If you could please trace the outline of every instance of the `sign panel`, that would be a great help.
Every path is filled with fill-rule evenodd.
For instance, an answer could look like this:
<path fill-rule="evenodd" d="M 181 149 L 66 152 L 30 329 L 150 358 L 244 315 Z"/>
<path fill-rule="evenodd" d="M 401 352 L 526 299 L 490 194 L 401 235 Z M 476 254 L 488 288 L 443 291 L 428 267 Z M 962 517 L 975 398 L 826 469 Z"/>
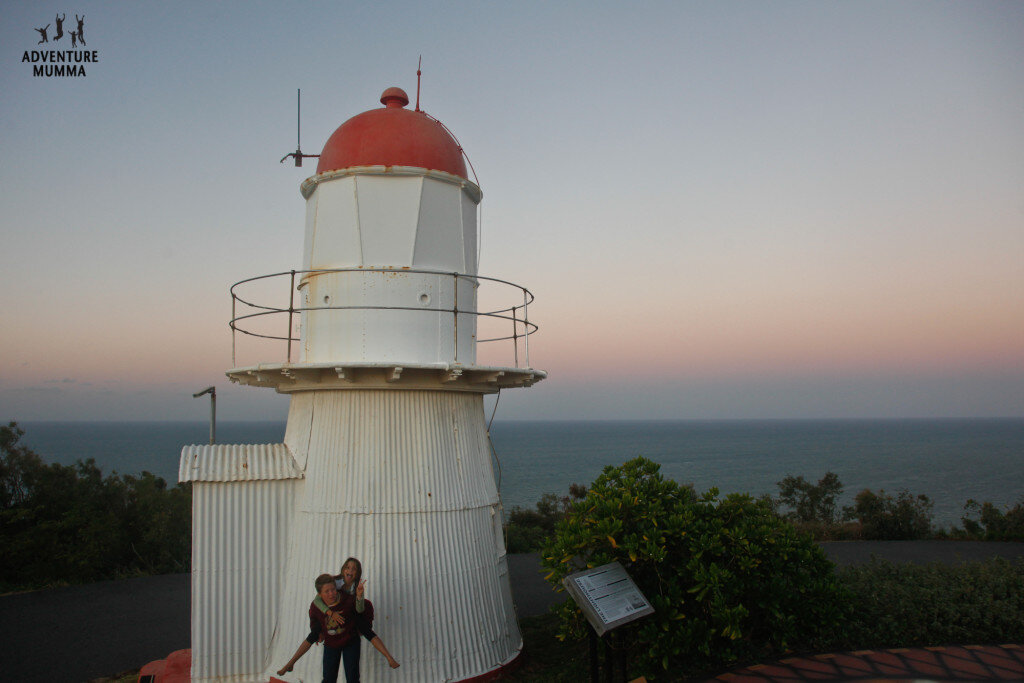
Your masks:
<path fill-rule="evenodd" d="M 570 595 L 580 607 L 597 634 L 601 635 L 621 625 L 654 613 L 653 608 L 637 587 L 620 563 L 617 562 L 574 573 L 563 579 L 563 583 Z"/>

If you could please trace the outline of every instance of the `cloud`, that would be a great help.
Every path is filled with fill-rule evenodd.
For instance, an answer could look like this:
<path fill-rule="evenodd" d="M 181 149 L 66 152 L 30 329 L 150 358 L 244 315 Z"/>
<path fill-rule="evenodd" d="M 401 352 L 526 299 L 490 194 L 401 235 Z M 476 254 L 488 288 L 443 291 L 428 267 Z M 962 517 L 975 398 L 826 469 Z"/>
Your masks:
<path fill-rule="evenodd" d="M 58 395 L 64 393 L 64 389 L 59 387 L 47 386 L 24 386 L 17 389 L 8 390 L 7 392 L 15 396 L 18 392 L 22 392 L 30 394 L 35 394 Z"/>

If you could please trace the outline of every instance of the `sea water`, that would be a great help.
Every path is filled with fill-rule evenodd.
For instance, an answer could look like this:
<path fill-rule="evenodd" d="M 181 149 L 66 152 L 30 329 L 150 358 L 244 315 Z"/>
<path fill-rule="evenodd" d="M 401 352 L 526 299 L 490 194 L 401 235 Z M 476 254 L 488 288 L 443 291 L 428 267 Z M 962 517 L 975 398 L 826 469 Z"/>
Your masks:
<path fill-rule="evenodd" d="M 846 488 L 839 503 L 851 505 L 854 494 L 865 488 L 894 494 L 903 489 L 928 496 L 934 503 L 934 522 L 943 528 L 959 524 L 966 500 L 990 501 L 1002 507 L 1024 499 L 1024 419 L 954 420 L 626 421 L 496 421 L 491 428 L 496 473 L 505 507 L 530 507 L 546 492 L 564 495 L 571 483 L 590 484 L 607 465 L 618 465 L 639 455 L 660 463 L 663 475 L 703 491 L 715 486 L 723 493 L 778 494 L 777 482 L 790 473 L 816 483 L 828 470 L 836 473 Z M 208 422 L 25 422 L 23 441 L 47 461 L 69 464 L 92 457 L 104 473 L 138 474 L 146 469 L 173 484 L 177 478 L 179 456 L 183 445 L 209 443 Z M 279 443 L 284 439 L 284 422 L 218 422 L 218 443 Z"/>

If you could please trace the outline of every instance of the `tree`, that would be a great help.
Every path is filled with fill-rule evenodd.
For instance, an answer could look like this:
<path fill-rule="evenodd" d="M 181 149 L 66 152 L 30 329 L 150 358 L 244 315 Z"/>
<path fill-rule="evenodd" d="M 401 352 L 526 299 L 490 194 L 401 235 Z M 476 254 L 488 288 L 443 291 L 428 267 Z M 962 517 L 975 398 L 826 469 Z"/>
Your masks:
<path fill-rule="evenodd" d="M 511 553 L 521 553 L 539 551 L 544 542 L 554 531 L 556 523 L 565 517 L 573 501 L 586 497 L 586 487 L 575 483 L 570 485 L 568 496 L 559 497 L 552 493 L 544 493 L 533 510 L 516 506 L 511 509 L 505 526 L 507 551 Z"/>
<path fill-rule="evenodd" d="M 863 489 L 855 498 L 853 506 L 844 509 L 845 516 L 849 519 L 857 519 L 862 525 L 864 538 L 883 540 L 912 540 L 928 538 L 931 534 L 932 526 L 932 503 L 926 495 L 913 496 L 905 489 L 901 489 L 895 498 L 881 489 L 877 494 L 868 489 Z"/>
<path fill-rule="evenodd" d="M 1014 507 L 1007 509 L 1005 513 L 989 501 L 982 503 L 970 498 L 964 506 L 965 515 L 961 518 L 967 535 L 984 540 L 999 541 L 1024 541 L 1024 500 L 1019 501 Z M 980 518 L 976 521 L 970 517 L 976 514 Z"/>
<path fill-rule="evenodd" d="M 837 520 L 836 498 L 842 493 L 844 487 L 835 473 L 829 471 L 814 486 L 801 476 L 788 475 L 778 483 L 780 502 L 793 509 L 785 516 L 795 521 L 805 523 L 818 523 L 833 526 Z"/>
<path fill-rule="evenodd" d="M 18 441 L 24 433 L 13 421 L 0 429 L 0 545 L 4 550 L 0 564 L 0 590 L 37 587 L 59 582 L 79 583 L 133 575 L 188 570 L 191 539 L 191 488 L 185 483 L 169 489 L 163 479 L 144 471 L 140 477 L 111 475 L 105 477 L 92 459 L 69 466 L 47 463 Z"/>
<path fill-rule="evenodd" d="M 17 444 L 24 433 L 14 421 L 5 426 L 0 426 L 0 510 L 6 510 L 25 501 L 32 484 L 25 477 L 43 465 L 40 457 L 25 446 Z"/>
<path fill-rule="evenodd" d="M 543 551 L 543 564 L 550 572 L 546 578 L 560 590 L 562 579 L 577 570 L 617 561 L 622 564 L 655 608 L 655 614 L 628 626 L 628 638 L 638 644 L 638 665 L 647 676 L 669 668 L 693 671 L 812 644 L 829 635 L 847 609 L 843 593 L 821 548 L 773 513 L 769 504 L 738 493 L 719 500 L 716 488 L 701 495 L 660 475 L 660 465 L 640 457 L 618 467 L 606 467 L 582 501 L 574 504 Z M 570 601 L 560 607 L 561 637 L 582 638 L 587 627 L 579 609 Z"/>

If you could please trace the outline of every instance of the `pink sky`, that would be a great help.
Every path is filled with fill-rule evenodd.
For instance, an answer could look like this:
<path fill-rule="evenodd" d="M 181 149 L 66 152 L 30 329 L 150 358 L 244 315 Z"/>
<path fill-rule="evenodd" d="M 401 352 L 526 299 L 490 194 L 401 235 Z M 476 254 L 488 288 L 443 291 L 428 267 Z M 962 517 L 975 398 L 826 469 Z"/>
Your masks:
<path fill-rule="evenodd" d="M 530 315 L 542 328 L 531 341 L 531 362 L 551 375 L 529 391 L 507 392 L 501 403 L 504 418 L 663 418 L 1020 416 L 1024 409 L 1024 238 L 1024 4 L 1003 2 L 681 3 L 500 6 L 453 2 L 434 7 L 282 7 L 197 3 L 183 12 L 103 0 L 90 5 L 87 34 L 101 58 L 84 79 L 36 79 L 20 57 L 35 44 L 47 14 L 30 4 L 12 7 L 1 28 L 0 85 L 9 104 L 0 111 L 0 215 L 5 247 L 0 255 L 0 419 L 205 419 L 205 405 L 190 393 L 216 383 L 223 419 L 283 418 L 288 400 L 265 391 L 230 387 L 223 374 L 231 365 L 229 285 L 246 277 L 300 267 L 304 209 L 297 185 L 314 170 L 276 163 L 295 146 L 295 88 L 303 87 L 303 150 L 314 153 L 345 119 L 375 105 L 381 90 L 394 84 L 414 93 L 416 59 L 424 57 L 423 107 L 453 129 L 471 157 L 484 192 L 481 273 L 527 285 L 538 296 Z M 311 57 L 338 43 L 357 58 L 332 63 Z M 260 39 L 255 36 L 303 36 L 303 43 Z M 377 49 L 386 30 L 391 50 Z"/>

